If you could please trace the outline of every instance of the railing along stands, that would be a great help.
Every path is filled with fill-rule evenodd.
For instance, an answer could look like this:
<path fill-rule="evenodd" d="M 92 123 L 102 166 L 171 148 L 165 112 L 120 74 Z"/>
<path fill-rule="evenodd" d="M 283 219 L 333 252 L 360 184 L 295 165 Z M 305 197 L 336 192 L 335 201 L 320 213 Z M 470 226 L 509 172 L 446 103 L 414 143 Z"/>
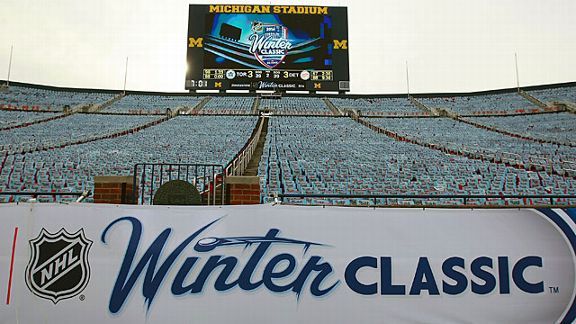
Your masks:
<path fill-rule="evenodd" d="M 224 204 L 225 198 L 225 179 L 224 166 L 215 164 L 195 164 L 173 163 L 142 163 L 134 165 L 133 182 L 133 201 L 139 204 L 152 204 L 155 193 L 164 183 L 174 180 L 182 180 L 192 184 L 197 188 L 203 200 L 203 204 L 212 205 L 216 205 L 219 198 L 221 203 Z M 221 197 L 216 197 L 219 189 Z"/>

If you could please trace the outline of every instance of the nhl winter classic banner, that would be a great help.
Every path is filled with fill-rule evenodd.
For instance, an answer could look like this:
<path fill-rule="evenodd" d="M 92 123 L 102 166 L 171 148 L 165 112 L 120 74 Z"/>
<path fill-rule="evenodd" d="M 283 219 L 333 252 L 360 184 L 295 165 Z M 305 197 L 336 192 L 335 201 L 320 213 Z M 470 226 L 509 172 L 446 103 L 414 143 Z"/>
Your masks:
<path fill-rule="evenodd" d="M 575 294 L 575 210 L 478 210 L 333 208 L 276 206 L 176 207 L 20 204 L 0 206 L 0 323 L 234 323 L 572 323 L 576 317 Z"/>

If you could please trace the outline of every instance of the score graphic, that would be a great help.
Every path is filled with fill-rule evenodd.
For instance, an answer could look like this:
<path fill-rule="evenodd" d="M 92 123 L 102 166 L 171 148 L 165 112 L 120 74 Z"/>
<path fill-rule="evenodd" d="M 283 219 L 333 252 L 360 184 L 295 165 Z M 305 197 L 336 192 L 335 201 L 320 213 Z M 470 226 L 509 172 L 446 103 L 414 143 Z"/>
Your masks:
<path fill-rule="evenodd" d="M 213 89 L 226 90 L 231 89 L 254 90 L 260 89 L 293 90 L 308 90 L 349 91 L 339 85 L 349 84 L 348 47 L 340 44 L 347 44 L 347 9 L 343 7 L 218 5 L 190 5 L 189 19 L 187 60 L 189 68 L 186 77 L 186 90 Z"/>
<path fill-rule="evenodd" d="M 298 81 L 306 81 L 310 80 L 319 81 L 332 81 L 333 72 L 329 70 L 319 71 L 313 71 L 312 72 L 306 70 L 302 71 L 274 70 L 233 70 L 211 69 L 204 69 L 203 79 L 208 80 L 212 79 L 215 80 L 222 80 L 226 79 L 230 80 L 239 79 L 246 79 L 250 80 L 257 79 L 276 79 Z"/>

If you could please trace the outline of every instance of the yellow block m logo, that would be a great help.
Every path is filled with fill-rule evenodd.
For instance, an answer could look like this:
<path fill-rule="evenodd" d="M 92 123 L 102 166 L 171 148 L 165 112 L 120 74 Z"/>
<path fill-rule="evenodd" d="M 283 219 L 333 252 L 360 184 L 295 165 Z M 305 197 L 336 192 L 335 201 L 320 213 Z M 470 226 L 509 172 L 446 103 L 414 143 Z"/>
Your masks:
<path fill-rule="evenodd" d="M 194 38 L 190 37 L 189 40 L 189 47 L 192 48 L 196 47 L 200 48 L 203 47 L 203 38 Z"/>
<path fill-rule="evenodd" d="M 341 49 L 347 50 L 348 48 L 348 40 L 334 40 L 334 50 Z"/>
<path fill-rule="evenodd" d="M 222 88 L 222 82 L 215 82 L 215 87 L 218 88 Z"/>

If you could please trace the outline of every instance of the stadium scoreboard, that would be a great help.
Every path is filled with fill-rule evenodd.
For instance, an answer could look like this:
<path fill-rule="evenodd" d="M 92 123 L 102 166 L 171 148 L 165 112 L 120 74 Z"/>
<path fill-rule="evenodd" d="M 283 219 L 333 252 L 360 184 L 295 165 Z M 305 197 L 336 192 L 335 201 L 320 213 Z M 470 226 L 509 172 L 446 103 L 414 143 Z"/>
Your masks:
<path fill-rule="evenodd" d="M 264 90 L 287 91 L 349 91 L 348 35 L 347 8 L 341 7 L 274 5 L 189 5 L 189 16 L 187 48 L 187 69 L 185 85 L 186 90 Z"/>

